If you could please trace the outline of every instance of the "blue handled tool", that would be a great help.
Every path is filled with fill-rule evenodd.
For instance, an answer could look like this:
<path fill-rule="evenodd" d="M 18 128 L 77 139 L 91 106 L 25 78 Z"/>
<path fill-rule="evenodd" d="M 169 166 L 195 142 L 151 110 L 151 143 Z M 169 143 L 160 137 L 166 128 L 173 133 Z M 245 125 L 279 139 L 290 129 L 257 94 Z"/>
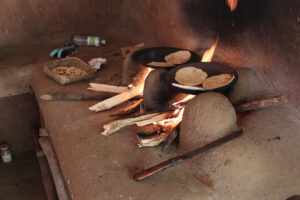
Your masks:
<path fill-rule="evenodd" d="M 65 45 L 65 46 L 61 48 L 57 48 L 51 51 L 49 55 L 51 56 L 49 57 L 56 58 L 63 58 L 69 55 L 75 51 L 78 47 L 76 44 L 69 44 Z"/>

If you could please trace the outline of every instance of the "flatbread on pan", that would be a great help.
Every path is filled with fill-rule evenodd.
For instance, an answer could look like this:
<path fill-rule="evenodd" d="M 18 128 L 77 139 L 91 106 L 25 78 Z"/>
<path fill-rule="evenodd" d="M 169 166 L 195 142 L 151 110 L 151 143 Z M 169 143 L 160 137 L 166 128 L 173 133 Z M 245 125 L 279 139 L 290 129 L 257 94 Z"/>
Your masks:
<path fill-rule="evenodd" d="M 154 61 L 146 64 L 149 66 L 158 67 L 173 67 L 174 65 L 170 63 L 164 62 L 158 62 Z"/>
<path fill-rule="evenodd" d="M 235 76 L 232 74 L 222 74 L 218 75 L 212 76 L 208 78 L 202 83 L 203 87 L 203 88 L 211 90 L 214 89 L 226 86 L 232 82 L 234 80 Z"/>
<path fill-rule="evenodd" d="M 192 55 L 190 51 L 184 50 L 179 50 L 181 51 L 177 51 L 173 53 L 169 54 L 166 56 L 165 57 L 165 61 L 168 63 L 175 65 L 183 64 L 186 63 L 190 60 Z"/>
<path fill-rule="evenodd" d="M 185 67 L 178 70 L 175 75 L 175 80 L 179 83 L 183 85 L 192 86 L 196 86 L 202 84 L 205 80 L 207 78 L 208 74 L 204 71 L 202 69 L 191 66 L 187 66 L 189 67 Z"/>

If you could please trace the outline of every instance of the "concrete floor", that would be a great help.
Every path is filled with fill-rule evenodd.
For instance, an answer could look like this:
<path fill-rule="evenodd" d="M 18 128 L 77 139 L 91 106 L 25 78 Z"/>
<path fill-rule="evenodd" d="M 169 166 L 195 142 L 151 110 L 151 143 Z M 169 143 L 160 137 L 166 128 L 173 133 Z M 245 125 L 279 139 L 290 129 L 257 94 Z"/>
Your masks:
<path fill-rule="evenodd" d="M 40 172 L 37 160 L 34 152 L 26 152 L 17 155 L 12 163 L 6 164 L 0 163 L 0 194 L 1 200 L 46 200 L 41 180 Z"/>

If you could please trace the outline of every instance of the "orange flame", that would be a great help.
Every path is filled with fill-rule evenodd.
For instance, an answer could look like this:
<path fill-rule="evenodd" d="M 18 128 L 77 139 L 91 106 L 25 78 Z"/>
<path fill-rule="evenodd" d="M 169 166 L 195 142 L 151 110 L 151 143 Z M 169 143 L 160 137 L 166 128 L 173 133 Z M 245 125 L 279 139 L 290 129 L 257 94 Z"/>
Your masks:
<path fill-rule="evenodd" d="M 232 12 L 237 8 L 238 4 L 238 0 L 226 0 L 227 2 L 228 7 L 229 7 L 231 12 Z"/>
<path fill-rule="evenodd" d="M 219 41 L 219 38 L 217 38 L 215 42 L 210 48 L 205 51 L 202 57 L 202 60 L 200 61 L 205 62 L 211 62 L 212 60 L 216 49 Z"/>

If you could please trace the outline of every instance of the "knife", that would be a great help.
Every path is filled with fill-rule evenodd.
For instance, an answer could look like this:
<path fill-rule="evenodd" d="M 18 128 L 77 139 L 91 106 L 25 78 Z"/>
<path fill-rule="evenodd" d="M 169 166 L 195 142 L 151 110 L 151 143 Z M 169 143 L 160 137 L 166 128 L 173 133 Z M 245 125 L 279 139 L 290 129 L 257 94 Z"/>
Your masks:
<path fill-rule="evenodd" d="M 103 100 L 108 97 L 102 94 L 91 95 L 91 94 L 76 93 L 62 92 L 50 92 L 52 93 L 47 93 L 40 96 L 40 99 L 46 101 L 74 101 L 91 100 Z"/>

